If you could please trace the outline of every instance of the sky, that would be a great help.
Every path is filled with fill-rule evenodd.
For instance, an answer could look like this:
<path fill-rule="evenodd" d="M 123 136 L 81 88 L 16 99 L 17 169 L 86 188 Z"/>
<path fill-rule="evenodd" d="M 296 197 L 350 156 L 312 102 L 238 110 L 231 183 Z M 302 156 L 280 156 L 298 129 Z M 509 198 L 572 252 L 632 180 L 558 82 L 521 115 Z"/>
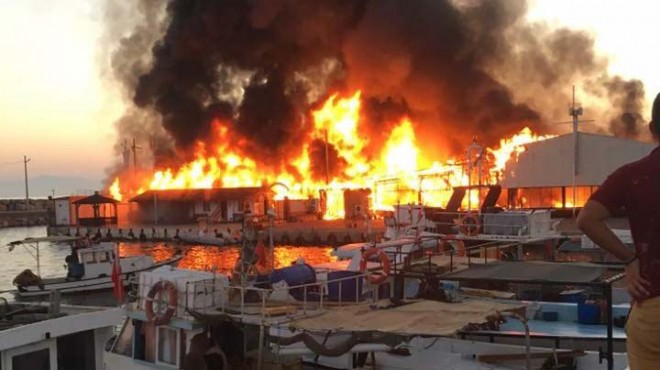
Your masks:
<path fill-rule="evenodd" d="M 117 91 L 102 78 L 99 42 L 103 29 L 100 0 L 0 0 L 0 138 L 0 181 L 22 179 L 23 169 L 21 161 L 24 154 L 31 158 L 28 169 L 30 176 L 56 175 L 88 178 L 100 182 L 105 176 L 105 170 L 115 160 L 112 148 L 115 141 L 114 122 L 122 113 L 122 104 Z M 655 2 L 643 0 L 530 0 L 529 20 L 591 31 L 595 35 L 597 50 L 610 58 L 610 71 L 628 78 L 639 78 L 645 83 L 649 102 L 660 89 L 660 74 L 657 69 L 660 59 L 657 37 L 660 33 Z"/>

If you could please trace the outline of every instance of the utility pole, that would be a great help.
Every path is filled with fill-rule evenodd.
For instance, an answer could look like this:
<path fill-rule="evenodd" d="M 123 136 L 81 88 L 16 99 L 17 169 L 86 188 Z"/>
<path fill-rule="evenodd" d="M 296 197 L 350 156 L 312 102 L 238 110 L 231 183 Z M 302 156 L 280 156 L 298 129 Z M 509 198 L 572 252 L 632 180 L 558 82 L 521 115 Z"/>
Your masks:
<path fill-rule="evenodd" d="M 25 201 L 26 211 L 29 211 L 29 200 L 28 181 L 28 177 L 27 164 L 31 159 L 24 155 L 23 164 L 24 162 L 24 169 L 25 189 Z"/>

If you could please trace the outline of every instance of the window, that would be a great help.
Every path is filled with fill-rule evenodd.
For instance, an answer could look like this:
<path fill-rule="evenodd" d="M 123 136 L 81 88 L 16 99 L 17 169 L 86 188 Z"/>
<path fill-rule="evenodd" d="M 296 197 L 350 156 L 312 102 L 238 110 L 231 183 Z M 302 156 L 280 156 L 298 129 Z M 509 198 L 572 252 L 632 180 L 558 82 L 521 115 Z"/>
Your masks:
<path fill-rule="evenodd" d="M 43 349 L 13 356 L 12 359 L 12 368 L 15 370 L 50 370 L 50 348 L 45 348 Z"/>
<path fill-rule="evenodd" d="M 166 327 L 158 327 L 158 362 L 173 365 L 177 365 L 178 350 L 177 339 L 177 331 L 173 329 Z"/>
<path fill-rule="evenodd" d="M 94 263 L 96 262 L 94 253 L 83 253 L 82 256 L 83 263 L 89 264 Z"/>
<path fill-rule="evenodd" d="M 102 263 L 111 261 L 110 260 L 110 257 L 109 252 L 98 252 L 97 254 L 98 258 L 98 262 Z"/>
<path fill-rule="evenodd" d="M 211 207 L 210 202 L 205 201 L 202 203 L 203 211 L 205 212 L 209 212 L 211 211 Z"/>

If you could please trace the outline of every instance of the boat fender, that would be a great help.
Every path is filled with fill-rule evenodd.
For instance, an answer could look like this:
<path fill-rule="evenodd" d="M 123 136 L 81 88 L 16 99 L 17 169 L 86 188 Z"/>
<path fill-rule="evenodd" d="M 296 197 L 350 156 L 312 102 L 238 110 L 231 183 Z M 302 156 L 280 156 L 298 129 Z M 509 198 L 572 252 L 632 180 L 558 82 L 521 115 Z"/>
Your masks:
<path fill-rule="evenodd" d="M 327 237 L 327 244 L 334 246 L 337 245 L 337 239 L 334 233 L 329 233 Z"/>
<path fill-rule="evenodd" d="M 385 253 L 381 250 L 375 247 L 371 247 L 364 252 L 361 259 L 360 264 L 360 272 L 367 272 L 367 263 L 369 259 L 374 255 L 378 255 L 382 269 L 382 274 L 371 274 L 367 276 L 367 279 L 371 284 L 378 285 L 382 283 L 386 280 L 390 273 L 390 268 L 391 268 L 389 259 Z"/>
<path fill-rule="evenodd" d="M 291 243 L 291 241 L 289 235 L 287 233 L 283 233 L 283 234 L 280 239 L 282 244 L 286 245 L 290 245 Z"/>
<path fill-rule="evenodd" d="M 295 240 L 295 244 L 298 245 L 305 245 L 307 243 L 302 233 L 300 233 Z"/>
<path fill-rule="evenodd" d="M 469 236 L 475 236 L 479 234 L 481 227 L 481 222 L 479 216 L 475 214 L 468 213 L 461 218 L 461 224 L 459 228 L 462 234 Z"/>
<path fill-rule="evenodd" d="M 323 244 L 323 243 L 320 236 L 316 233 L 315 233 L 312 238 L 312 240 L 311 244 L 317 246 Z"/>
<path fill-rule="evenodd" d="M 175 285 L 171 282 L 166 280 L 161 280 L 154 284 L 146 296 L 145 309 L 147 320 L 157 326 L 163 325 L 169 323 L 175 313 L 177 304 L 177 293 Z M 157 295 L 159 300 L 163 293 L 163 291 L 167 291 L 168 295 L 168 304 L 166 310 L 162 313 L 155 314 L 153 307 L 153 303 Z"/>

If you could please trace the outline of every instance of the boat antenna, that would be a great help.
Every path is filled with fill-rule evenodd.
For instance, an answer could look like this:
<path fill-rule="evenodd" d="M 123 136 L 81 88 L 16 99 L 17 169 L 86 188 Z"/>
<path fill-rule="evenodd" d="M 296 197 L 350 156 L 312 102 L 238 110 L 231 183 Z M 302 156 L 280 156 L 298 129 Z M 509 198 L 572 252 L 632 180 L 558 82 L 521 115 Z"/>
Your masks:
<path fill-rule="evenodd" d="M 576 218 L 577 194 L 576 178 L 578 174 L 579 162 L 579 142 L 578 138 L 579 128 L 579 118 L 583 113 L 583 107 L 576 107 L 575 96 L 575 84 L 572 87 L 572 105 L 569 111 L 569 115 L 573 117 L 572 122 L 573 131 L 572 129 L 573 145 L 573 158 L 572 185 L 573 189 L 572 200 L 573 218 Z"/>

